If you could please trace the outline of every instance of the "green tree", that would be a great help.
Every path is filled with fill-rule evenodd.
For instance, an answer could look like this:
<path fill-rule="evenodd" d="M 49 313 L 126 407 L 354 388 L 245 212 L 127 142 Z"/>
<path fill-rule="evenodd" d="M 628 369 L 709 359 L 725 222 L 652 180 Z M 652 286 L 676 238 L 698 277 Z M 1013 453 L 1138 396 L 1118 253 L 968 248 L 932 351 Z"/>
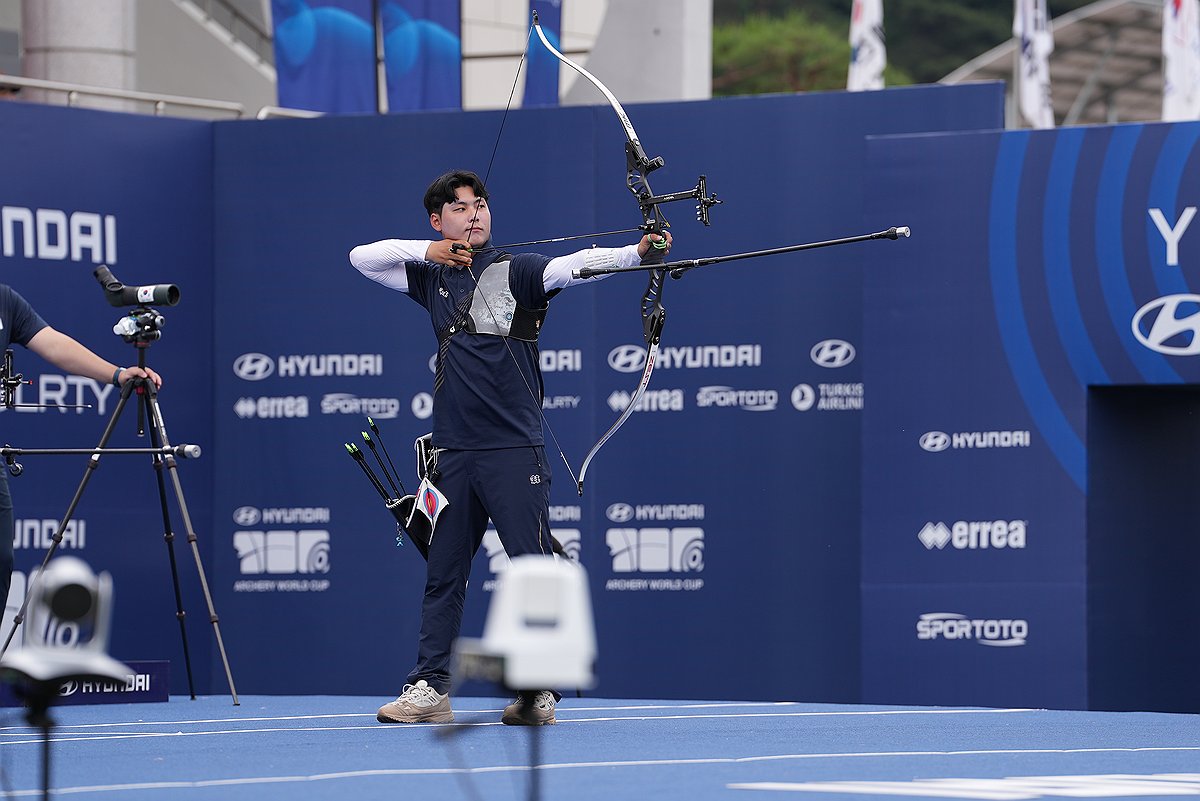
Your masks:
<path fill-rule="evenodd" d="M 776 18 L 762 12 L 733 24 L 713 23 L 713 95 L 728 95 L 845 89 L 850 53 L 848 37 L 836 33 L 827 26 L 816 24 L 804 11 L 791 10 Z M 884 78 L 889 85 L 911 83 L 911 79 L 896 68 L 890 66 Z"/>
<path fill-rule="evenodd" d="M 888 85 L 935 82 L 974 57 L 1011 38 L 1013 3 L 986 0 L 884 0 L 884 15 L 889 67 L 886 79 Z M 753 24 L 761 27 L 760 17 L 772 20 L 771 26 L 783 24 L 799 11 L 809 26 L 824 28 L 824 34 L 811 33 L 811 45 L 847 40 L 852 0 L 713 0 L 714 24 L 714 93 L 716 77 L 729 71 L 719 62 L 725 51 L 718 51 L 718 36 L 737 38 L 730 30 Z M 1051 19 L 1088 4 L 1092 0 L 1048 0 Z M 762 91 L 794 91 L 798 89 L 838 88 L 834 85 L 800 87 L 779 85 Z M 748 71 L 752 65 L 740 63 L 738 70 Z M 845 47 L 845 63 L 848 68 L 849 48 Z M 842 68 L 842 85 L 846 74 Z"/>

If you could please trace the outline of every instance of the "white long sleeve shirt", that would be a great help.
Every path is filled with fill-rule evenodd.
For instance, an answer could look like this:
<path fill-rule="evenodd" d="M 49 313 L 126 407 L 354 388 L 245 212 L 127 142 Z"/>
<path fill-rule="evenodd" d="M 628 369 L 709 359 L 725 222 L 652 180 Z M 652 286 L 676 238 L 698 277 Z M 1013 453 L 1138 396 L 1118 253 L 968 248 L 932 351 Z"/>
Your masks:
<path fill-rule="evenodd" d="M 412 260 L 424 261 L 431 240 L 413 240 L 387 239 L 355 247 L 349 254 L 351 264 L 363 275 L 383 285 L 401 292 L 408 292 L 408 277 L 403 263 Z M 543 274 L 545 290 L 550 291 L 599 280 L 608 276 L 597 276 L 585 279 L 572 277 L 575 271 L 585 267 L 632 267 L 641 263 L 636 244 L 618 248 L 590 248 L 549 260 Z"/>

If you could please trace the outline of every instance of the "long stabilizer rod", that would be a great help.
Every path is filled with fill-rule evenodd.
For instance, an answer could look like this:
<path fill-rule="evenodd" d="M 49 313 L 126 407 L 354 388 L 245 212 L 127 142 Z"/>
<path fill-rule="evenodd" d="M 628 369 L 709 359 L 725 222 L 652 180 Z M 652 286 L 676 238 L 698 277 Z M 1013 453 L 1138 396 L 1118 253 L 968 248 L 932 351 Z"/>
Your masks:
<path fill-rule="evenodd" d="M 582 268 L 573 272 L 576 278 L 588 278 L 601 275 L 662 269 L 669 270 L 673 278 L 679 278 L 689 270 L 704 266 L 738 260 L 821 248 L 879 239 L 895 240 L 902 237 L 907 238 L 912 234 L 908 226 L 899 226 L 875 233 L 823 241 L 741 253 L 633 267 Z"/>

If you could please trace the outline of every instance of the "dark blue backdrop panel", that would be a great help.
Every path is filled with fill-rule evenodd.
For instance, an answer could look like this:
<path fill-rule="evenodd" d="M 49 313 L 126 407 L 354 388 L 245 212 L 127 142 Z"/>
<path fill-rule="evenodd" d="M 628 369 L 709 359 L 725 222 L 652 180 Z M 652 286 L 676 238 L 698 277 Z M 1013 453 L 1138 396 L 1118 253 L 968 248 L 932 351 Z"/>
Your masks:
<path fill-rule="evenodd" d="M 997 584 L 913 585 L 865 585 L 863 593 L 863 702 L 901 703 L 918 698 L 920 703 L 947 706 L 981 704 L 1000 707 L 1081 708 L 1086 704 L 1086 627 L 1082 625 L 1084 598 L 1081 585 L 1010 583 Z"/>
<path fill-rule="evenodd" d="M 411 479 L 411 439 L 427 430 L 434 339 L 421 308 L 353 272 L 345 254 L 355 244 L 389 236 L 420 237 L 430 232 L 420 198 L 430 179 L 452 166 L 486 170 L 501 114 L 476 113 L 217 124 L 215 298 L 217 319 L 231 321 L 216 332 L 216 440 L 231 457 L 216 478 L 217 595 L 242 626 L 230 628 L 231 650 L 275 656 L 236 667 L 244 687 L 270 692 L 396 692 L 413 659 L 423 564 L 411 548 L 395 548 L 391 518 L 341 446 L 357 438 L 371 409 L 406 481 Z M 843 358 L 861 344 L 860 289 L 864 265 L 887 264 L 910 243 L 904 241 L 710 268 L 668 283 L 663 300 L 670 312 L 657 368 L 643 406 L 591 465 L 586 496 L 579 498 L 552 441 L 554 526 L 591 571 L 601 651 L 599 692 L 613 696 L 857 698 L 861 360 L 813 358 L 814 347 L 828 340 Z M 657 193 L 689 188 L 703 171 L 726 204 L 715 209 L 712 228 L 696 226 L 687 203 L 667 208 L 680 258 L 820 239 L 905 223 L 904 215 L 863 220 L 863 135 L 926 129 L 930 121 L 956 130 L 999 125 L 999 87 L 980 87 L 841 95 L 775 97 L 629 108 L 644 145 L 668 163 L 651 177 Z M 510 112 L 489 181 L 498 243 L 622 227 L 640 222 L 624 181 L 623 135 L 609 107 Z M 548 419 L 573 469 L 628 401 L 644 359 L 637 307 L 646 279 L 638 274 L 568 291 L 554 301 L 542 338 Z M 485 543 L 472 580 L 464 633 L 478 633 L 500 557 Z M 575 246 L 545 246 L 552 256 Z"/>
<path fill-rule="evenodd" d="M 1195 165 L 1196 124 L 1180 124 L 880 139 L 870 142 L 870 169 L 879 177 L 878 192 L 866 206 L 880 214 L 914 208 L 914 244 L 887 270 L 870 271 L 864 297 L 865 341 L 872 354 L 866 377 L 877 393 L 864 418 L 863 513 L 864 593 L 868 596 L 909 589 L 931 593 L 935 609 L 960 609 L 968 599 L 962 582 L 992 582 L 998 592 L 1036 580 L 1055 588 L 1028 614 L 1071 619 L 1069 628 L 1085 630 L 1085 496 L 1091 465 L 1088 457 L 1087 388 L 1098 384 L 1187 384 L 1200 379 L 1195 254 L 1187 234 L 1199 190 Z M 977 648 L 963 688 L 973 688 L 974 702 L 988 704 L 1046 697 L 1045 676 L 1006 670 Z M 895 619 L 881 606 L 864 614 L 864 644 L 902 639 L 905 652 L 920 647 L 908 624 Z M 931 689 L 914 651 L 901 678 L 864 674 L 864 698 L 883 698 L 905 683 L 917 694 Z M 1122 581 L 1110 578 L 1087 594 L 1088 603 L 1119 609 Z M 1084 663 L 1085 639 L 1057 636 L 1065 667 Z M 1064 685 L 1053 704 L 1084 704 L 1088 689 L 1081 677 L 1077 685 Z"/>
<path fill-rule="evenodd" d="M 864 582 L 886 582 L 1064 578 L 1064 568 L 1082 578 L 1082 539 L 1063 537 L 1062 519 L 1044 517 L 1036 512 L 1057 506 L 1065 488 L 1044 478 L 1054 463 L 1033 427 L 1016 389 L 1006 380 L 1005 353 L 992 316 L 992 290 L 987 269 L 986 209 L 977 207 L 989 191 L 996 135 L 913 138 L 878 144 L 881 191 L 869 208 L 909 210 L 915 235 L 887 268 L 870 271 L 864 300 L 865 338 L 874 356 L 867 371 L 879 395 L 864 418 L 865 460 L 864 490 L 871 498 L 864 508 L 864 534 L 871 544 L 864 551 Z M 1004 439 L 1015 447 L 975 448 L 990 431 L 1019 432 Z M 948 448 L 935 451 L 922 446 L 923 436 L 944 434 Z M 1009 542 L 1008 530 L 1026 528 L 1025 541 Z M 1030 469 L 1030 459 L 1041 454 L 1040 470 Z M 925 191 L 915 200 L 910 187 L 920 185 Z"/>
<path fill-rule="evenodd" d="M 927 672 L 925 658 L 936 650 L 918 638 L 913 623 L 921 613 L 964 613 L 971 619 L 1011 618 L 1034 613 L 1067 619 L 1054 636 L 1066 663 L 1082 666 L 1084 639 L 1065 636 L 1084 625 L 1082 493 L 1061 470 L 1009 373 L 1008 359 L 1024 357 L 1021 337 L 1004 338 L 997 329 L 994 307 L 1009 311 L 1028 288 L 1014 276 L 1011 263 L 989 267 L 990 246 L 997 242 L 1022 242 L 1031 236 L 1015 223 L 987 225 L 993 175 L 1005 135 L 979 135 L 915 137 L 871 142 L 871 163 L 881 190 L 867 206 L 878 211 L 909 209 L 913 214 L 912 244 L 887 268 L 870 272 L 864 295 L 865 342 L 872 355 L 866 374 L 875 395 L 864 416 L 863 513 L 863 598 L 920 595 L 926 608 L 908 608 L 901 617 L 888 600 L 863 607 L 864 666 L 886 657 L 890 670 L 864 672 L 863 698 L 892 697 L 901 686 L 938 704 L 954 696 L 985 704 L 1046 703 L 1067 688 L 1050 689 L 1039 671 L 1012 670 L 993 655 L 997 647 L 954 650 L 964 665 L 953 696 Z M 1021 599 L 1022 613 L 997 602 L 1010 584 L 1034 582 L 1046 582 L 1046 592 Z M 1028 643 L 1005 646 L 1006 653 L 1023 654 L 1042 640 L 1031 637 Z M 1058 704 L 1081 703 L 1086 694 L 1082 686 Z M 987 612 L 973 609 L 983 599 L 990 599 Z M 1038 597 L 1056 608 L 1039 609 Z M 987 583 L 988 593 L 973 584 Z"/>
<path fill-rule="evenodd" d="M 1089 393 L 1088 610 L 1089 707 L 1094 709 L 1200 711 L 1200 691 L 1192 678 L 1200 655 L 1200 639 L 1194 633 L 1200 602 L 1195 566 L 1200 555 L 1200 544 L 1194 524 L 1194 493 L 1200 473 L 1195 444 L 1200 433 L 1200 391 L 1194 386 L 1124 386 L 1095 388 Z"/>
<path fill-rule="evenodd" d="M 147 361 L 165 376 L 160 401 L 171 443 L 197 443 L 206 451 L 201 461 L 180 461 L 179 474 L 203 555 L 210 547 L 211 470 L 220 456 L 212 450 L 210 346 L 212 335 L 212 131 L 211 124 L 20 104 L 1 104 L 0 143 L 8 158 L 1 204 L 11 220 L 29 214 L 35 220 L 28 247 L 23 223 L 1 226 L 3 281 L 19 290 L 51 324 L 117 364 L 136 363 L 138 353 L 112 333 L 113 324 L 128 310 L 110 307 L 91 272 L 103 262 L 126 284 L 176 283 L 182 292 L 179 306 L 160 309 L 167 321 L 160 340 L 149 348 Z M 153 465 L 148 456 L 105 456 L 89 484 L 59 553 L 72 553 L 114 576 L 116 603 L 112 653 L 119 658 L 173 660 L 176 692 L 184 690 L 180 640 Z M 17 346 L 14 368 L 34 383 L 21 389 L 19 401 L 26 403 L 86 403 L 92 408 L 67 411 L 25 408 L 3 412 L 5 442 L 20 448 L 96 446 L 120 394 L 114 387 L 71 376 Z M 86 471 L 83 456 L 27 456 L 24 476 L 10 479 L 17 515 L 15 591 L 24 590 L 26 574 L 42 560 L 56 527 Z M 199 690 L 208 688 L 207 661 L 212 639 L 182 521 L 172 500 L 171 507 L 192 652 Z M 125 447 L 148 445 L 148 438 L 137 438 L 135 409 L 128 407 L 108 444 Z M 92 214 L 99 225 L 86 224 Z"/>

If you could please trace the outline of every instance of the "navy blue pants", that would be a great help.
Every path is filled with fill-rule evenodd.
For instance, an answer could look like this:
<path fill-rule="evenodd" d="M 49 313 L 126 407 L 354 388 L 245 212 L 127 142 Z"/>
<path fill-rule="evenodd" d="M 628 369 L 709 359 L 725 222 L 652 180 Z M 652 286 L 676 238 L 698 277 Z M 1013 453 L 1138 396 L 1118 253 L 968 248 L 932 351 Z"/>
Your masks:
<path fill-rule="evenodd" d="M 461 626 L 466 588 L 474 555 L 480 546 L 490 518 L 510 559 L 525 554 L 551 554 L 548 514 L 551 472 L 543 447 L 530 446 L 494 450 L 440 451 L 436 465 L 441 477 L 434 483 L 448 500 L 436 523 L 429 552 L 426 589 L 423 599 L 417 664 L 408 677 L 408 684 L 424 679 L 441 694 L 449 691 L 451 652 Z"/>

